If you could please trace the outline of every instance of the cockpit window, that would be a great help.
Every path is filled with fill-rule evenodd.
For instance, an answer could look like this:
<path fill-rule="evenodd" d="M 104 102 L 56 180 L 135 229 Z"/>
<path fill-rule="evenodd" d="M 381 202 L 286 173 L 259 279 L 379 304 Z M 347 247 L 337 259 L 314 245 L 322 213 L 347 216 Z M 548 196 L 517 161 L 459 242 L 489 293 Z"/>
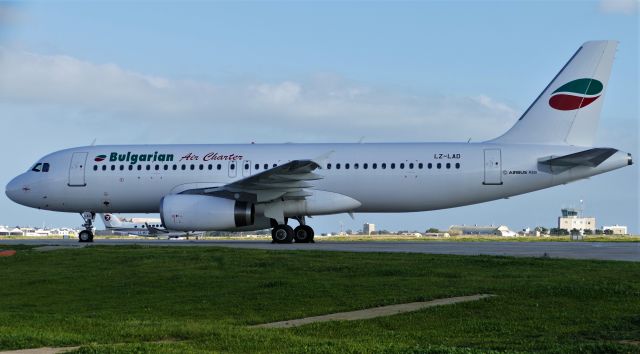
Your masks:
<path fill-rule="evenodd" d="M 38 172 L 49 172 L 50 164 L 48 163 L 36 163 L 32 169 L 31 170 L 31 171 Z"/>

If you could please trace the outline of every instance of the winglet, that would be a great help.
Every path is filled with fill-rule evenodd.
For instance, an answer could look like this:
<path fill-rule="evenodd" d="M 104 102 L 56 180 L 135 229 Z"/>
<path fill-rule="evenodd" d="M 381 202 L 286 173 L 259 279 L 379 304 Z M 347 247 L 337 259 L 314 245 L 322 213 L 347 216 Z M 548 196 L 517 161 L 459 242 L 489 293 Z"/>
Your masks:
<path fill-rule="evenodd" d="M 311 161 L 317 164 L 320 169 L 322 169 L 322 167 L 327 159 L 336 151 L 333 150 L 331 150 L 313 159 L 311 159 Z"/>

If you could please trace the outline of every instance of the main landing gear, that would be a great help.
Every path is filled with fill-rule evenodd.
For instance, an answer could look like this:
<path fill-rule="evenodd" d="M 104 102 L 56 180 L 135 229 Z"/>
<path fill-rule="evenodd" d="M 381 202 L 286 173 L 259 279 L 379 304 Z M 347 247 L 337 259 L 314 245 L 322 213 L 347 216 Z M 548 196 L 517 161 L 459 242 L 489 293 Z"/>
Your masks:
<path fill-rule="evenodd" d="M 84 218 L 84 223 L 82 226 L 86 229 L 79 232 L 78 236 L 79 242 L 93 242 L 93 222 L 95 218 L 95 213 L 91 212 L 84 212 L 80 214 Z"/>
<path fill-rule="evenodd" d="M 295 219 L 301 224 L 294 229 L 286 223 L 288 220 L 285 218 L 285 224 L 279 224 L 274 220 L 272 219 L 272 243 L 290 243 L 295 240 L 296 243 L 314 243 L 314 230 L 310 226 L 306 225 L 304 217 L 296 217 Z"/>

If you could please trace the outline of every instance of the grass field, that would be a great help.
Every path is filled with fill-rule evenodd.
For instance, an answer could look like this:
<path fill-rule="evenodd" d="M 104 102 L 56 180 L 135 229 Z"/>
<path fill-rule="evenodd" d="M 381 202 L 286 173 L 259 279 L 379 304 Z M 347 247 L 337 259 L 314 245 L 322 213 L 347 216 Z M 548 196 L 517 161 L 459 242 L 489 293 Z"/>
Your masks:
<path fill-rule="evenodd" d="M 192 247 L 97 246 L 37 253 L 26 246 L 6 246 L 1 248 L 18 249 L 16 256 L 0 259 L 0 350 L 52 346 L 81 346 L 78 353 L 182 352 L 285 352 L 289 353 L 342 352 L 464 353 L 509 352 L 585 352 L 618 353 L 640 352 L 640 322 L 640 263 L 449 255 L 354 253 L 302 251 L 294 252 Z M 362 321 L 319 323 L 291 329 L 249 329 L 249 325 L 384 305 L 488 292 L 498 296 L 480 301 L 426 309 L 412 313 Z"/>

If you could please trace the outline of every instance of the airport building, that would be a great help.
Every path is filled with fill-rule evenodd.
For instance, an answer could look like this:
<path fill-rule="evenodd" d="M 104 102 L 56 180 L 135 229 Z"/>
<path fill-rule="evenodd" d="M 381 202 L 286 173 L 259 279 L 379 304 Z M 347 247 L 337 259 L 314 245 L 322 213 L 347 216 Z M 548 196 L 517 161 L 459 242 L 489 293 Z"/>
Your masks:
<path fill-rule="evenodd" d="M 449 234 L 454 235 L 476 235 L 499 236 L 516 236 L 518 233 L 511 231 L 508 227 L 503 225 L 499 226 L 479 226 L 475 225 L 471 226 L 461 225 L 454 225 L 449 228 Z"/>
<path fill-rule="evenodd" d="M 609 226 L 603 226 L 603 232 L 605 232 L 608 230 L 610 230 L 612 234 L 617 235 L 627 235 L 628 233 L 627 226 L 619 225 L 615 224 L 617 225 Z"/>
<path fill-rule="evenodd" d="M 561 215 L 558 219 L 558 229 L 564 229 L 570 231 L 577 228 L 581 233 L 585 230 L 589 230 L 594 233 L 596 229 L 596 221 L 595 217 L 584 217 L 580 216 L 578 210 L 573 208 L 565 208 L 561 210 Z"/>
<path fill-rule="evenodd" d="M 370 235 L 375 232 L 375 224 L 367 223 L 366 222 L 363 226 L 363 234 Z"/>

